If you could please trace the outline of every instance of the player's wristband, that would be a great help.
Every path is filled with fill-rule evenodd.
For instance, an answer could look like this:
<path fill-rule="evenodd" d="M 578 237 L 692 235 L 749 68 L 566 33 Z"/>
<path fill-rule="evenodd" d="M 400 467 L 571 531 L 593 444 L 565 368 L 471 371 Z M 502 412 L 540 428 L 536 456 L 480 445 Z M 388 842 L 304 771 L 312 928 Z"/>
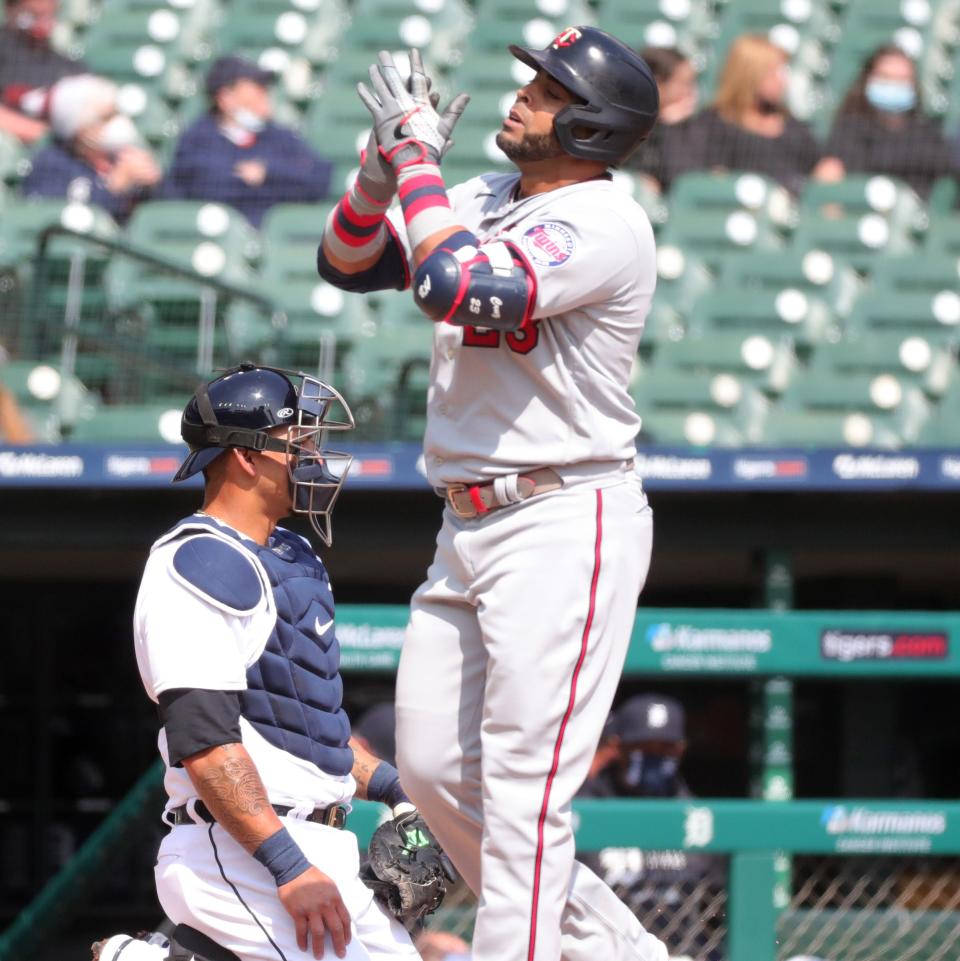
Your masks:
<path fill-rule="evenodd" d="M 398 172 L 398 193 L 406 225 L 410 249 L 414 250 L 430 236 L 440 231 L 457 226 L 452 213 L 439 166 L 429 162 L 420 162 L 401 167 Z"/>
<path fill-rule="evenodd" d="M 278 887 L 291 881 L 309 869 L 310 865 L 300 848 L 285 827 L 281 828 L 267 839 L 253 852 L 253 857 L 270 871 Z"/>
<path fill-rule="evenodd" d="M 390 201 L 379 201 L 364 190 L 358 179 L 328 216 L 325 231 L 325 241 L 334 254 L 341 260 L 351 263 L 366 260 L 380 252 L 386 244 L 387 235 L 384 223 Z"/>
<path fill-rule="evenodd" d="M 391 809 L 404 802 L 409 803 L 409 799 L 402 787 L 397 769 L 385 761 L 381 761 L 368 782 L 367 791 L 367 799 L 387 804 Z"/>

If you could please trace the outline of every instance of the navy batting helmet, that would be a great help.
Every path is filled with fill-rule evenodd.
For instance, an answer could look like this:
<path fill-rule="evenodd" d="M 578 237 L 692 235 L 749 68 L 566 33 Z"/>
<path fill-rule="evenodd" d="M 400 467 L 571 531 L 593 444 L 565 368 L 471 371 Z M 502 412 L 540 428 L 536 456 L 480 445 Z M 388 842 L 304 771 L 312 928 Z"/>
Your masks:
<path fill-rule="evenodd" d="M 314 529 L 328 546 L 331 541 L 330 513 L 350 466 L 351 455 L 320 449 L 320 435 L 327 430 L 346 430 L 354 427 L 353 415 L 341 395 L 332 387 L 307 374 L 244 363 L 199 387 L 184 409 L 181 421 L 181 434 L 191 451 L 172 480 L 177 483 L 205 469 L 228 447 L 287 453 L 293 513 L 307 514 Z M 273 428 L 287 428 L 279 435 Z M 333 419 L 340 412 L 346 419 Z"/>
<path fill-rule="evenodd" d="M 624 161 L 650 133 L 657 118 L 659 107 L 658 88 L 650 68 L 636 52 L 606 32 L 591 26 L 567 27 L 542 51 L 510 44 L 509 50 L 515 57 L 534 69 L 544 71 L 583 101 L 566 107 L 556 115 L 554 126 L 561 146 L 572 156 L 616 165 Z"/>

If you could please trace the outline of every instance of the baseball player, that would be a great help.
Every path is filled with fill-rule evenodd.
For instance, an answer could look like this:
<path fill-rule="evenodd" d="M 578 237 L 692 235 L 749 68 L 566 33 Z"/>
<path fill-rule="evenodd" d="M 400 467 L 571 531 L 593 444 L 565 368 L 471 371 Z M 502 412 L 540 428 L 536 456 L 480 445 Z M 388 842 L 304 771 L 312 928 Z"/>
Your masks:
<path fill-rule="evenodd" d="M 541 51 L 511 45 L 510 53 L 537 72 L 519 91 L 496 139 L 518 172 L 485 175 L 448 190 L 439 167 L 467 98 L 459 96 L 440 114 L 431 103 L 419 56 L 412 51 L 410 82 L 403 83 L 390 56 L 382 53 L 359 92 L 373 119 L 373 132 L 356 182 L 327 220 L 317 261 L 321 276 L 349 291 L 411 287 L 416 304 L 436 323 L 424 446 L 427 477 L 447 502 L 433 565 L 415 595 L 397 679 L 398 764 L 405 787 L 480 900 L 473 944 L 474 961 L 608 961 L 665 959 L 666 950 L 591 871 L 575 864 L 570 801 L 585 778 L 618 682 L 650 557 L 653 518 L 633 464 L 639 420 L 626 387 L 655 284 L 654 241 L 644 210 L 614 187 L 608 171 L 644 141 L 658 116 L 657 87 L 648 67 L 634 51 L 600 29 L 572 26 Z"/>
<path fill-rule="evenodd" d="M 401 788 L 396 770 L 350 742 L 350 725 L 343 708 L 333 599 L 327 572 L 307 540 L 277 525 L 290 512 L 307 515 L 314 530 L 329 544 L 331 514 L 350 458 L 318 447 L 321 432 L 352 427 L 350 411 L 338 392 L 310 376 L 245 364 L 200 387 L 183 411 L 182 434 L 192 450 L 174 478 L 177 482 L 204 471 L 204 508 L 174 526 L 154 543 L 143 576 L 134 614 L 135 649 L 142 680 L 163 724 L 159 736 L 168 799 L 163 817 L 171 829 L 161 843 L 156 869 L 157 896 L 171 922 L 204 936 L 244 961 L 289 961 L 333 954 L 356 961 L 419 957 L 403 927 L 382 906 L 408 921 L 435 907 L 443 879 L 434 869 L 435 844 Z M 371 865 L 409 866 L 420 872 L 413 894 L 397 875 L 360 880 L 356 837 L 343 827 L 353 794 L 390 805 L 394 814 L 371 840 Z"/>

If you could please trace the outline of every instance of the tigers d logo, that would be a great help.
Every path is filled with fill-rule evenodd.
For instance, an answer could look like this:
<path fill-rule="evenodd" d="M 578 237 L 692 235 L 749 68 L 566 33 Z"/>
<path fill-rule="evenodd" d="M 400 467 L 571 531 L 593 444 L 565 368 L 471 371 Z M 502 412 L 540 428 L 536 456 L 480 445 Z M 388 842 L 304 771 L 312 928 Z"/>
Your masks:
<path fill-rule="evenodd" d="M 565 48 L 571 46 L 582 37 L 582 32 L 575 27 L 566 27 L 556 38 L 551 45 L 555 49 Z"/>

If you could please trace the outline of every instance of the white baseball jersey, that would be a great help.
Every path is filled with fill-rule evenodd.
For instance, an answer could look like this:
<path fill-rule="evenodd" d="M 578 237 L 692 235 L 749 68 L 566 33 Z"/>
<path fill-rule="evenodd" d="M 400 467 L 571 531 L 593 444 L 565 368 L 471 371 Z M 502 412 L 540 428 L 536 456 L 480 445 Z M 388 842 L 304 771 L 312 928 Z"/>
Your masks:
<path fill-rule="evenodd" d="M 182 688 L 235 691 L 247 689 L 246 669 L 258 660 L 274 627 L 277 615 L 267 575 L 252 552 L 243 554 L 259 573 L 265 588 L 256 609 L 242 616 L 206 601 L 185 585 L 173 566 L 173 556 L 184 540 L 168 540 L 165 535 L 153 548 L 145 567 L 134 615 L 135 650 L 142 681 L 149 697 L 156 702 L 163 691 Z M 257 768 L 272 803 L 310 811 L 315 807 L 348 802 L 356 789 L 352 775 L 332 776 L 313 764 L 271 745 L 244 717 L 240 717 L 241 740 Z M 169 764 L 165 732 L 161 726 L 158 742 L 166 768 L 165 781 L 169 811 L 198 796 L 186 770 Z M 224 533 L 223 541 L 237 550 L 235 541 Z"/>
<path fill-rule="evenodd" d="M 448 190 L 453 218 L 483 241 L 511 241 L 531 265 L 536 281 L 535 323 L 517 332 L 472 329 L 446 323 L 436 324 L 424 446 L 428 479 L 435 487 L 458 481 L 477 481 L 541 466 L 562 466 L 588 461 L 622 461 L 633 457 L 640 421 L 628 390 L 629 376 L 656 283 L 654 238 L 648 218 L 640 206 L 605 179 L 590 180 L 517 200 L 519 174 L 487 174 Z M 399 238 L 407 246 L 403 214 L 397 209 L 389 216 Z"/>

